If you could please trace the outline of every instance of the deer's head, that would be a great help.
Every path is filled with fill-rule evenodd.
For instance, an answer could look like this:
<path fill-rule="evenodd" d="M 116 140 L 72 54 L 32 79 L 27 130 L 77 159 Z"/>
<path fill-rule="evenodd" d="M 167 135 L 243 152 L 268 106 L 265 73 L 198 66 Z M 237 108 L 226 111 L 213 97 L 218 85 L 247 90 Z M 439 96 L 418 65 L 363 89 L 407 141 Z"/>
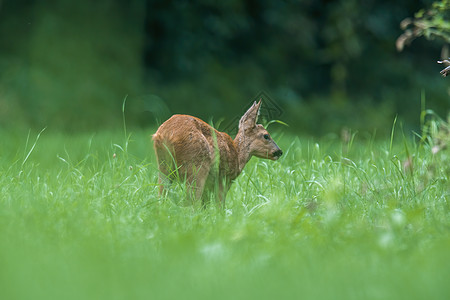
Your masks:
<path fill-rule="evenodd" d="M 257 121 L 261 104 L 261 100 L 257 103 L 255 102 L 241 118 L 239 122 L 239 128 L 238 137 L 239 141 L 243 147 L 249 153 L 249 157 L 254 156 L 267 159 L 275 160 L 279 159 L 283 152 L 273 140 L 268 132 L 261 124 L 257 124 Z"/>

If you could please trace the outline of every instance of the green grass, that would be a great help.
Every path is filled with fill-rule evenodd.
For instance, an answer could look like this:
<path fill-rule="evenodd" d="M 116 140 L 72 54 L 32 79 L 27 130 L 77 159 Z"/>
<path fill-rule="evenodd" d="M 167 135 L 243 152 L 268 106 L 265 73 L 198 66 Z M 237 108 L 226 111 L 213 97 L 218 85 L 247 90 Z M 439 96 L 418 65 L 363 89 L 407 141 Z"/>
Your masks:
<path fill-rule="evenodd" d="M 394 299 L 448 299 L 450 292 L 450 154 L 448 149 L 432 155 L 430 145 L 399 137 L 383 141 L 363 140 L 357 136 L 346 144 L 333 137 L 319 140 L 304 139 L 289 135 L 275 137 L 285 154 L 277 163 L 253 158 L 228 193 L 225 211 L 210 204 L 205 210 L 182 204 L 182 194 L 176 187 L 167 199 L 157 198 L 157 171 L 149 131 L 134 132 L 126 145 L 122 132 L 102 132 L 90 135 L 67 136 L 46 130 L 35 144 L 37 132 L 32 132 L 27 140 L 27 132 L 1 132 L 0 175 L 0 299 Z M 404 164 L 411 156 L 412 168 Z"/>

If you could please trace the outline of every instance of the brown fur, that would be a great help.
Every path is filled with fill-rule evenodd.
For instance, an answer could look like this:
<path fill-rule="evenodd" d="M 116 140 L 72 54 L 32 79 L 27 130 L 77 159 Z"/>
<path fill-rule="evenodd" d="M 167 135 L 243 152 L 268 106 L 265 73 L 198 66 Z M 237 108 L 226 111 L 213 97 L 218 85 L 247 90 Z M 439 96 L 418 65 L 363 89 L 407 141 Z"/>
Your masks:
<path fill-rule="evenodd" d="M 176 179 L 185 180 L 191 189 L 194 198 L 205 200 L 208 194 L 215 189 L 221 203 L 223 203 L 227 192 L 232 182 L 241 172 L 244 166 L 253 155 L 264 158 L 276 160 L 282 152 L 271 138 L 267 139 L 268 133 L 262 125 L 256 124 L 257 117 L 261 102 L 254 104 L 241 119 L 239 130 L 234 141 L 228 134 L 216 130 L 208 124 L 198 118 L 187 115 L 174 115 L 161 125 L 153 136 L 154 147 L 159 169 L 160 195 L 165 190 L 165 183 Z M 205 189 L 208 193 L 204 193 Z"/>

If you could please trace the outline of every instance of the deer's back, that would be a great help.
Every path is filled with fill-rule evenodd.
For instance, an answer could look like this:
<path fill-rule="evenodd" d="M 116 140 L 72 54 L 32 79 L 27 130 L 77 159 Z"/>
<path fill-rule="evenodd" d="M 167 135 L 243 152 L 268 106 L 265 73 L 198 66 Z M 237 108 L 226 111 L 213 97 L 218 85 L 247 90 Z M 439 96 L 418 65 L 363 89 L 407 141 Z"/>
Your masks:
<path fill-rule="evenodd" d="M 155 150 L 159 160 L 175 160 L 178 166 L 184 166 L 187 168 L 198 168 L 205 164 L 210 166 L 215 162 L 216 153 L 220 154 L 219 171 L 219 175 L 234 179 L 237 175 L 238 164 L 237 151 L 233 141 L 229 135 L 218 131 L 205 122 L 195 117 L 187 115 L 174 115 L 161 125 L 153 136 Z M 171 153 L 167 153 L 168 149 Z"/>

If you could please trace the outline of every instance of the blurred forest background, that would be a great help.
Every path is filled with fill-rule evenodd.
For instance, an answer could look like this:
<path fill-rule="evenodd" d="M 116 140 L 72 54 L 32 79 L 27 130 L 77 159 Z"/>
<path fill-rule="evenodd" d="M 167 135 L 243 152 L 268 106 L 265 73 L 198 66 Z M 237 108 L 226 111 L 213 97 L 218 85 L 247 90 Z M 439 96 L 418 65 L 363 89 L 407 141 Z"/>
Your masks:
<path fill-rule="evenodd" d="M 450 108 L 449 81 L 438 74 L 442 67 L 438 63 L 445 40 L 418 38 L 400 52 L 396 50 L 396 40 L 404 31 L 399 27 L 402 20 L 431 5 L 433 1 L 390 0 L 282 1 L 257 0 L 223 1 L 139 0 L 123 1 L 101 0 L 0 0 L 0 127 L 29 127 L 39 129 L 46 126 L 70 132 L 122 127 L 122 102 L 127 96 L 126 109 L 127 125 L 146 128 L 164 120 L 173 113 L 193 114 L 206 120 L 228 120 L 240 115 L 252 99 L 264 89 L 283 110 L 282 120 L 290 125 L 289 129 L 299 133 L 320 135 L 339 131 L 344 127 L 366 132 L 389 130 L 397 113 L 405 128 L 418 129 L 422 94 L 426 99 L 426 106 L 445 116 Z"/>

